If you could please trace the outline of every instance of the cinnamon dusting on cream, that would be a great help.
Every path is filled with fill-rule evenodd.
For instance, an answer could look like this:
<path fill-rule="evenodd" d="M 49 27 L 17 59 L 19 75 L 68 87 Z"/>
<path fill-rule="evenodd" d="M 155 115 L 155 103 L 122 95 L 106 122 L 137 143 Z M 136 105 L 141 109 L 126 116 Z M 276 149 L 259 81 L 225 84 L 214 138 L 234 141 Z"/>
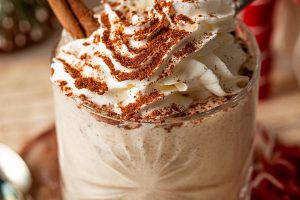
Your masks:
<path fill-rule="evenodd" d="M 184 0 L 180 1 L 155 1 L 153 6 L 145 10 L 141 11 L 132 7 L 130 1 L 120 0 L 122 1 L 104 1 L 104 9 L 97 14 L 99 28 L 86 39 L 75 40 L 62 47 L 56 58 L 51 71 L 52 82 L 57 82 L 65 94 L 74 98 L 78 98 L 84 104 L 98 112 L 104 113 L 114 118 L 140 121 L 162 119 L 166 117 L 188 115 L 198 101 L 217 96 L 231 96 L 237 93 L 235 82 L 243 82 L 237 88 L 246 86 L 248 79 L 241 74 L 236 74 L 235 71 L 243 71 L 233 69 L 224 58 L 230 58 L 230 54 L 223 56 L 217 49 L 222 49 L 222 45 L 228 45 L 235 54 L 240 54 L 240 63 L 245 62 L 246 56 L 240 48 L 231 32 L 235 30 L 225 28 L 234 22 L 232 12 L 218 14 L 210 11 L 202 13 L 199 1 Z M 58 73 L 66 74 L 72 77 L 73 81 L 67 80 Z M 221 64 L 226 70 L 216 69 Z M 178 93 L 174 99 L 167 98 Z M 232 85 L 227 86 L 227 78 Z M 196 108 L 203 111 L 200 105 Z M 179 10 L 186 7 L 188 10 Z M 181 63 L 190 63 L 185 66 Z M 227 26 L 224 28 L 219 24 Z M 213 16 L 213 21 L 209 18 Z"/>

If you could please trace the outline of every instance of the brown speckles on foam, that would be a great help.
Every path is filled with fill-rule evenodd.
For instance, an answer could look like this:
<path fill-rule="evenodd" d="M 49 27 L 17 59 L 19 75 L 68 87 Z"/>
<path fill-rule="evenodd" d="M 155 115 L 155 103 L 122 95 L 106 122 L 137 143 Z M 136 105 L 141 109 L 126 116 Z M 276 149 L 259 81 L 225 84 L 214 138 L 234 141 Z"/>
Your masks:
<path fill-rule="evenodd" d="M 81 88 L 87 89 L 100 95 L 103 95 L 108 89 L 107 84 L 103 82 L 97 81 L 90 77 L 88 78 L 81 77 L 83 78 L 77 79 L 75 81 L 75 86 L 79 89 L 83 89 Z"/>
<path fill-rule="evenodd" d="M 98 81 L 90 77 L 83 77 L 80 70 L 76 69 L 69 64 L 64 60 L 62 59 L 58 59 L 62 64 L 63 62 L 66 72 L 69 73 L 75 80 L 75 87 L 77 87 L 79 89 L 87 89 L 100 95 L 103 95 L 108 89 L 107 84 L 104 82 Z"/>
<path fill-rule="evenodd" d="M 53 76 L 55 72 L 54 68 L 51 67 L 50 69 L 50 73 L 51 77 Z"/>

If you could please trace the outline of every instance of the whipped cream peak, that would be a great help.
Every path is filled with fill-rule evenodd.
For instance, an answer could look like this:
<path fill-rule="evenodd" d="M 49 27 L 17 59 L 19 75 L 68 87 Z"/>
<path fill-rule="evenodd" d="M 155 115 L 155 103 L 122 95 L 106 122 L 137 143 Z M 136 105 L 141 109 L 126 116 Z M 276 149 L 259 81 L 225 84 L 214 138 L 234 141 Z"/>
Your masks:
<path fill-rule="evenodd" d="M 96 13 L 100 26 L 90 37 L 76 40 L 72 39 L 57 50 L 57 56 L 53 59 L 51 80 L 60 87 L 66 95 L 76 99 L 81 103 L 90 105 L 108 113 L 113 113 L 128 119 L 133 117 L 154 118 L 163 117 L 153 114 L 162 109 L 172 110 L 167 115 L 173 115 L 187 110 L 193 103 L 206 99 L 211 96 L 217 96 L 221 97 L 235 95 L 247 84 L 250 78 L 239 73 L 247 59 L 247 55 L 237 38 L 231 33 L 235 31 L 234 9 L 231 0 L 164 0 L 146 1 L 106 0 L 101 10 Z M 62 37 L 69 37 L 66 32 Z"/>

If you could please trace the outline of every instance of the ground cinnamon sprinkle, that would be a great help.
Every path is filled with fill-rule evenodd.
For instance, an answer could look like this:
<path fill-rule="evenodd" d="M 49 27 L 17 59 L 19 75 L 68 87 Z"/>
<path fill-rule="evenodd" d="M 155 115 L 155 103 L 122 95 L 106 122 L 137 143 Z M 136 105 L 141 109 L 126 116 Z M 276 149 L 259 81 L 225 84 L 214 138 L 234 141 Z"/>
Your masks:
<path fill-rule="evenodd" d="M 102 25 L 104 25 L 107 29 L 111 29 L 111 23 L 110 25 L 109 15 L 107 13 L 103 12 L 101 15 L 101 21 Z"/>
<path fill-rule="evenodd" d="M 50 74 L 52 77 L 55 71 L 54 68 L 51 67 L 50 70 Z"/>
<path fill-rule="evenodd" d="M 104 116 L 116 118 L 117 119 L 119 115 L 116 113 L 112 111 L 112 106 L 110 105 L 101 105 L 101 106 L 90 101 L 88 97 L 82 94 L 77 97 L 83 102 L 83 103 L 86 107 L 90 108 L 96 113 L 103 114 Z"/>
<path fill-rule="evenodd" d="M 104 55 L 99 55 L 102 53 L 98 52 L 98 56 L 100 56 L 108 66 L 111 70 L 111 74 L 119 81 L 138 79 L 138 80 L 142 80 L 151 76 L 163 61 L 164 54 L 168 53 L 171 49 L 176 43 L 184 38 L 188 33 L 184 31 L 167 28 L 164 27 L 164 19 L 165 15 L 162 11 L 162 6 L 170 6 L 172 4 L 164 5 L 168 3 L 161 3 L 161 5 L 156 4 L 155 9 L 164 17 L 160 20 L 156 18 L 150 22 L 150 26 L 138 31 L 133 35 L 122 35 L 121 31 L 111 32 L 111 26 L 109 17 L 107 13 L 103 12 L 101 15 L 101 21 L 102 27 L 106 29 L 103 33 L 101 40 L 112 53 L 113 58 L 117 61 L 123 66 L 130 69 L 138 69 L 130 73 L 126 73 L 115 69 L 114 65 L 108 56 Z M 130 37 L 135 39 L 140 38 L 148 37 L 148 34 L 152 33 L 157 32 L 150 39 L 146 46 L 144 46 L 141 48 L 134 48 L 130 47 L 129 43 L 127 38 Z M 130 57 L 122 54 L 116 50 L 116 45 L 122 45 L 121 40 L 127 46 L 130 51 L 136 53 L 137 55 L 133 57 Z M 111 39 L 112 34 L 116 36 L 116 38 L 120 38 L 120 41 L 116 41 Z M 149 58 L 153 59 L 150 62 Z"/>
<path fill-rule="evenodd" d="M 170 117 L 168 116 L 173 115 L 178 113 L 182 113 L 182 110 L 175 104 L 171 104 L 173 105 L 164 108 L 158 109 L 155 110 L 145 116 L 145 119 L 151 120 L 151 119 L 153 120 L 161 118 Z"/>
<path fill-rule="evenodd" d="M 79 59 L 83 60 L 87 58 L 87 53 L 85 53 L 79 57 L 81 58 Z"/>
<path fill-rule="evenodd" d="M 114 2 L 110 3 L 111 8 L 112 7 L 116 7 L 116 6 L 120 5 L 120 2 Z"/>
<path fill-rule="evenodd" d="M 66 71 L 70 74 L 72 78 L 77 79 L 75 78 L 81 77 L 80 71 L 74 68 L 70 65 L 64 60 L 60 58 L 57 59 L 64 65 Z"/>
<path fill-rule="evenodd" d="M 79 89 L 87 89 L 100 95 L 103 95 L 108 89 L 107 84 L 104 82 L 97 81 L 90 77 L 83 77 L 80 71 L 76 69 L 71 66 L 64 60 L 59 58 L 58 60 L 64 64 L 65 69 L 75 80 L 75 86 Z"/>
<path fill-rule="evenodd" d="M 202 37 L 200 39 L 190 42 L 185 46 L 174 53 L 172 58 L 169 61 L 167 66 L 160 76 L 159 79 L 164 78 L 171 75 L 176 63 L 183 59 L 192 53 L 195 52 L 200 49 L 203 45 L 203 41 L 209 38 L 211 38 L 215 36 L 215 34 L 208 32 L 210 33 L 204 33 Z"/>
<path fill-rule="evenodd" d="M 194 22 L 192 19 L 185 15 L 181 14 L 177 15 L 176 14 L 175 21 L 180 22 L 178 21 L 183 21 L 188 23 L 191 24 L 195 24 L 195 20 Z"/>
<path fill-rule="evenodd" d="M 150 33 L 152 33 L 160 29 L 164 26 L 164 20 L 154 19 L 150 22 L 150 26 L 146 28 L 136 32 L 133 37 L 135 37 L 133 38 L 139 41 L 146 39 Z M 123 35 L 126 36 L 133 36 L 131 35 Z"/>
<path fill-rule="evenodd" d="M 67 81 L 61 81 L 60 80 L 59 85 L 61 88 L 65 86 L 66 84 L 67 86 Z"/>
<path fill-rule="evenodd" d="M 182 57 L 195 51 L 196 49 L 196 48 L 193 42 L 189 42 L 191 43 L 188 43 L 185 47 L 178 51 L 174 53 L 174 57 L 178 58 L 182 58 Z"/>
<path fill-rule="evenodd" d="M 103 95 L 108 89 L 107 84 L 105 83 L 99 82 L 94 80 L 94 79 L 90 77 L 88 78 L 84 78 L 76 79 L 75 82 L 75 86 L 79 89 L 87 89 L 100 95 Z"/>
<path fill-rule="evenodd" d="M 183 2 L 194 3 L 196 1 L 194 0 L 182 0 Z"/>
<path fill-rule="evenodd" d="M 151 76 L 160 65 L 163 61 L 163 58 L 166 52 L 169 52 L 173 45 L 174 45 L 180 40 L 185 37 L 188 33 L 184 31 L 177 31 L 170 29 L 163 29 L 159 35 L 152 41 L 150 43 L 145 50 L 135 57 L 132 58 L 123 56 L 115 50 L 113 43 L 109 40 L 110 31 L 108 30 L 104 31 L 102 39 L 108 49 L 110 49 L 112 53 L 114 58 L 119 61 L 122 66 L 126 66 L 128 68 L 138 68 L 137 70 L 129 73 L 123 72 L 116 70 L 112 62 L 109 57 L 103 55 L 99 52 L 97 52 L 98 56 L 102 58 L 111 71 L 111 73 L 118 81 L 131 80 L 137 79 L 142 80 Z M 145 63 L 145 62 L 150 56 L 152 62 Z M 173 40 L 167 41 L 170 37 Z M 162 43 L 162 41 L 166 41 L 166 43 Z"/>
<path fill-rule="evenodd" d="M 93 42 L 97 44 L 97 43 L 101 42 L 101 36 L 99 35 L 95 35 L 94 38 Z"/>
<path fill-rule="evenodd" d="M 123 39 L 129 36 L 124 35 L 120 35 L 119 31 L 114 33 L 111 33 L 111 25 L 109 19 L 108 14 L 104 13 L 101 16 L 101 22 L 106 28 L 103 34 L 102 39 L 103 42 L 106 46 L 113 54 L 113 58 L 117 60 L 122 66 L 133 69 L 137 68 L 141 68 L 148 59 L 149 57 L 153 58 L 156 52 L 160 51 L 160 59 L 164 53 L 168 52 L 172 46 L 185 37 L 188 33 L 184 31 L 179 30 L 175 30 L 167 28 L 161 28 L 162 25 L 158 25 L 154 22 L 159 19 L 155 19 L 149 27 L 136 32 L 135 36 L 143 35 L 146 33 L 156 30 L 156 28 L 160 30 L 157 35 L 153 36 L 154 39 L 149 41 L 147 45 L 141 49 L 141 48 L 134 49 L 129 47 L 127 39 Z M 119 36 L 130 49 L 136 53 L 139 53 L 135 57 L 131 57 L 125 56 L 121 54 L 117 51 L 115 47 L 116 42 L 110 39 L 111 34 L 117 34 L 119 33 Z M 152 71 L 150 70 L 139 70 L 138 74 L 144 71 Z M 155 66 L 147 66 L 155 70 Z M 171 37 L 173 41 L 169 41 Z M 124 80 L 130 80 L 130 78 Z M 146 75 L 151 75 L 150 73 Z M 143 76 L 144 78 L 147 76 Z"/>
<path fill-rule="evenodd" d="M 195 42 L 191 42 L 186 45 L 186 46 L 181 49 L 180 49 L 174 53 L 172 58 L 170 60 L 167 66 L 160 76 L 159 79 L 164 78 L 171 75 L 173 71 L 173 67 L 174 68 L 176 63 L 186 57 L 191 53 L 195 51 L 197 49 L 194 43 Z"/>
<path fill-rule="evenodd" d="M 175 22 L 182 22 L 192 24 L 196 23 L 192 19 L 183 14 L 175 15 L 172 9 L 172 2 L 156 1 L 154 9 L 145 12 L 146 18 L 142 18 L 141 29 L 138 28 L 134 33 L 127 34 L 127 28 L 132 25 L 132 14 L 138 14 L 130 11 L 130 8 L 122 10 L 116 10 L 120 3 L 110 3 L 112 10 L 116 13 L 119 18 L 111 20 L 109 14 L 104 11 L 100 17 L 101 29 L 100 34 L 95 33 L 87 42 L 83 42 L 83 46 L 87 46 L 91 45 L 92 53 L 83 54 L 68 52 L 71 55 L 81 60 L 78 65 L 81 65 L 100 71 L 103 66 L 95 65 L 93 61 L 100 58 L 103 62 L 105 66 L 105 70 L 108 66 L 110 75 L 118 81 L 135 80 L 143 80 L 149 78 L 151 83 L 155 83 L 157 77 L 153 80 L 151 76 L 157 72 L 160 78 L 164 78 L 171 75 L 176 64 L 195 51 L 199 50 L 207 40 L 214 36 L 210 33 L 206 33 L 200 38 L 197 37 L 194 41 L 185 40 L 191 33 L 180 29 L 173 26 Z M 189 114 L 182 107 L 178 107 L 174 104 L 165 108 L 156 110 L 145 116 L 143 116 L 137 111 L 156 101 L 163 99 L 164 95 L 157 91 L 153 90 L 150 94 L 139 94 L 134 102 L 122 107 L 121 104 L 107 106 L 98 105 L 87 97 L 83 95 L 76 97 L 81 100 L 82 104 L 90 107 L 96 112 L 103 113 L 107 116 L 134 121 L 151 120 L 155 121 L 157 119 L 162 120 L 169 116 L 181 116 Z M 76 65 L 71 65 L 65 60 L 57 58 L 64 66 L 65 71 L 74 79 L 75 87 L 79 89 L 87 89 L 99 95 L 103 95 L 109 89 L 107 83 L 101 81 L 101 79 L 83 76 L 83 72 L 81 68 Z M 66 95 L 73 96 L 70 89 L 69 93 L 65 90 L 67 83 L 62 81 L 58 84 L 64 88 Z M 97 45 L 105 45 L 106 50 L 102 52 L 98 50 Z M 122 112 L 121 116 L 113 109 L 118 105 Z M 135 46 L 131 41 L 140 41 L 145 40 L 139 43 Z M 198 104 L 198 109 L 208 109 Z M 194 2 L 190 0 L 185 0 L 185 2 Z M 53 76 L 54 71 L 50 70 Z M 107 72 L 103 70 L 103 75 Z M 128 68 L 123 71 L 122 68 Z M 83 50 L 88 50 L 88 47 Z"/>
<path fill-rule="evenodd" d="M 161 53 L 167 53 L 169 52 L 171 47 L 187 35 L 187 33 L 183 31 L 177 31 L 167 28 L 162 28 L 148 43 L 144 48 L 131 48 L 129 47 L 133 52 L 138 54 L 136 57 L 132 58 L 122 57 L 121 55 L 115 54 L 115 59 L 116 59 L 123 65 L 129 68 L 137 68 L 141 66 L 144 62 L 156 52 L 158 51 L 162 51 L 162 47 L 163 48 L 163 52 Z M 172 38 L 172 41 L 170 41 L 170 38 Z"/>
<path fill-rule="evenodd" d="M 163 98 L 164 96 L 165 95 L 158 93 L 160 92 L 153 92 L 147 95 L 143 95 L 138 98 L 137 98 L 135 103 L 131 103 L 124 107 L 121 107 L 122 113 L 123 111 L 123 116 L 127 118 L 132 116 L 133 113 L 137 113 L 135 112 L 142 107 L 142 106 L 147 105 L 153 102 Z"/>

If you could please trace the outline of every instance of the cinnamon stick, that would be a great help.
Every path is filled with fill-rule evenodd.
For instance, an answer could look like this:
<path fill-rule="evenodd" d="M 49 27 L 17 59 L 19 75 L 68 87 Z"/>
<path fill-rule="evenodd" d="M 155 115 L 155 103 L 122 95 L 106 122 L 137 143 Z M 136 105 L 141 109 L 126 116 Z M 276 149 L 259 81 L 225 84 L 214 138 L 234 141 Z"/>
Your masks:
<path fill-rule="evenodd" d="M 65 29 L 75 38 L 83 38 L 89 36 L 97 29 L 99 25 L 97 21 L 93 16 L 93 15 L 92 11 L 88 9 L 84 3 L 80 0 L 48 0 L 49 3 L 58 19 L 64 28 Z"/>
<path fill-rule="evenodd" d="M 81 28 L 79 23 L 76 18 L 75 18 L 68 5 L 64 0 L 48 0 L 49 3 L 58 19 L 66 31 L 67 31 L 75 38 L 82 38 L 86 36 Z"/>
<path fill-rule="evenodd" d="M 82 0 L 67 0 L 68 3 L 71 9 L 78 20 L 81 26 L 84 29 L 86 36 L 92 35 L 91 34 L 98 28 L 99 24 L 95 18 L 94 19 L 93 12 L 89 9 L 88 9 L 84 3 L 83 4 Z"/>

